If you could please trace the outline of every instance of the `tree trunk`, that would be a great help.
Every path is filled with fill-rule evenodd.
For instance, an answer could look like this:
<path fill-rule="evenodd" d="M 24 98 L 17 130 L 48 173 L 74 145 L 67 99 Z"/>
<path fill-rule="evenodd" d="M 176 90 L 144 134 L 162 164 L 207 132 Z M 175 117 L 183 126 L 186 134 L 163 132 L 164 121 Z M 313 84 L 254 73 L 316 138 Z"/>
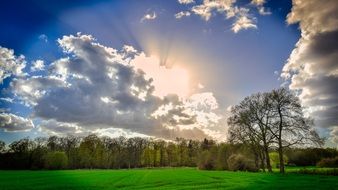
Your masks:
<path fill-rule="evenodd" d="M 279 163 L 280 173 L 285 173 L 284 160 L 283 153 L 283 149 L 281 139 L 279 139 L 279 150 L 278 148 L 279 155 L 279 159 L 280 165 Z"/>
<path fill-rule="evenodd" d="M 264 142 L 264 151 L 266 163 L 266 166 L 269 172 L 272 172 L 272 169 L 270 161 L 269 153 L 267 144 L 264 140 L 263 144 Z"/>
<path fill-rule="evenodd" d="M 272 169 L 270 161 L 269 153 L 267 148 L 265 148 L 265 155 L 267 168 L 269 172 L 272 172 Z"/>
<path fill-rule="evenodd" d="M 265 171 L 265 156 L 263 155 L 265 155 L 263 150 L 261 148 L 260 155 L 261 167 L 263 171 L 264 173 Z"/>
<path fill-rule="evenodd" d="M 283 149 L 282 138 L 283 122 L 282 112 L 280 107 L 278 107 L 278 112 L 280 120 L 279 127 L 278 146 L 279 144 L 278 150 L 279 154 L 280 166 L 279 164 L 280 172 L 281 173 L 285 173 L 284 166 Z"/>
<path fill-rule="evenodd" d="M 254 160 L 255 166 L 258 170 L 259 168 L 259 152 L 258 154 L 255 150 L 254 155 Z"/>

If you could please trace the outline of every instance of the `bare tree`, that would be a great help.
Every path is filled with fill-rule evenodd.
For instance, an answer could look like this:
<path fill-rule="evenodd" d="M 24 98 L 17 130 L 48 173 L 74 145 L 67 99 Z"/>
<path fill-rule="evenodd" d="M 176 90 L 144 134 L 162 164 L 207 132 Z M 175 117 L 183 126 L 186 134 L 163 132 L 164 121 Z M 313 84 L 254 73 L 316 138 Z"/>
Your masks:
<path fill-rule="evenodd" d="M 239 142 L 250 145 L 254 153 L 260 157 L 261 161 L 261 166 L 264 171 L 265 167 L 265 162 L 267 167 L 268 171 L 272 172 L 268 151 L 273 139 L 269 132 L 268 128 L 271 121 L 270 107 L 266 99 L 267 95 L 266 93 L 258 93 L 247 97 L 238 105 L 234 106 L 231 111 L 232 116 L 228 118 L 228 123 L 230 127 L 228 132 L 230 140 Z"/>
<path fill-rule="evenodd" d="M 273 118 L 271 124 L 268 128 L 270 132 L 276 140 L 276 142 L 278 149 L 280 164 L 280 174 L 285 172 L 283 153 L 283 149 L 287 147 L 295 146 L 314 145 L 322 145 L 323 141 L 312 127 L 314 122 L 310 119 L 305 117 L 303 111 L 300 101 L 295 95 L 288 90 L 284 88 L 273 90 L 273 91 L 267 94 L 267 100 L 269 103 L 271 111 L 271 117 Z"/>
<path fill-rule="evenodd" d="M 4 151 L 6 146 L 5 142 L 4 142 L 0 140 L 0 153 Z"/>

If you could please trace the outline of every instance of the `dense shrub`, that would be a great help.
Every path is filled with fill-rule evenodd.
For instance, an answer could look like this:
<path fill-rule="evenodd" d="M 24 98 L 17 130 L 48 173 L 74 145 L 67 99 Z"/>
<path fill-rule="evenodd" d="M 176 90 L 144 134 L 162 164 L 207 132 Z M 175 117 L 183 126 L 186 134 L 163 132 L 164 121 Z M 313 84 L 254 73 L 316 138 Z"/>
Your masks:
<path fill-rule="evenodd" d="M 305 149 L 286 149 L 285 153 L 289 159 L 289 163 L 287 164 L 294 164 L 297 166 L 315 166 L 318 162 L 324 158 L 333 158 L 337 156 L 338 156 L 338 153 L 336 149 L 328 148 L 307 148 Z"/>
<path fill-rule="evenodd" d="M 56 151 L 54 152 L 49 152 L 45 157 L 45 167 L 48 169 L 63 169 L 67 168 L 68 164 L 68 159 L 65 153 L 64 152 Z"/>
<path fill-rule="evenodd" d="M 210 170 L 215 169 L 216 165 L 216 162 L 213 155 L 210 153 L 211 152 L 206 150 L 202 152 L 199 157 L 198 168 L 204 170 Z"/>
<path fill-rule="evenodd" d="M 338 156 L 334 158 L 325 158 L 319 161 L 317 164 L 318 167 L 338 167 Z"/>
<path fill-rule="evenodd" d="M 227 161 L 229 169 L 229 170 L 234 171 L 249 171 L 254 172 L 259 170 L 255 167 L 255 165 L 253 161 L 247 158 L 240 154 L 234 154 L 230 156 Z"/>

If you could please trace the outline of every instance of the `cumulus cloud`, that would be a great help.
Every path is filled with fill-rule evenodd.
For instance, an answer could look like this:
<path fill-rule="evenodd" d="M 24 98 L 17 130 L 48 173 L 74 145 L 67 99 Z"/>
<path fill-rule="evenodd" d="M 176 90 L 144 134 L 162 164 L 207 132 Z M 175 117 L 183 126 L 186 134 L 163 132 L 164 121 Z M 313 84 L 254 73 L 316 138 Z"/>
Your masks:
<path fill-rule="evenodd" d="M 30 129 L 34 128 L 34 126 L 33 122 L 29 119 L 18 116 L 14 114 L 8 113 L 0 113 L 0 129 L 2 129 L 7 132 L 24 131 L 30 130 Z"/>
<path fill-rule="evenodd" d="M 43 60 L 36 60 L 32 62 L 32 63 L 31 71 L 35 72 L 33 71 L 39 71 L 44 70 L 45 66 L 45 65 Z"/>
<path fill-rule="evenodd" d="M 13 50 L 3 47 L 0 46 L 0 83 L 2 83 L 4 79 L 13 75 L 16 76 L 22 76 L 26 74 L 23 71 L 26 65 L 25 57 L 22 55 L 18 56 L 14 55 L 14 50 Z"/>
<path fill-rule="evenodd" d="M 170 139 L 178 137 L 191 138 L 200 138 L 211 137 L 219 131 L 208 127 L 216 125 L 219 117 L 214 111 L 218 108 L 217 102 L 212 93 L 204 93 L 181 96 L 176 90 L 184 91 L 189 86 L 184 83 L 185 78 L 177 82 L 173 77 L 181 74 L 185 75 L 184 70 L 177 68 L 166 68 L 160 65 L 160 60 L 147 57 L 144 53 L 136 51 L 132 46 L 124 46 L 121 51 L 101 45 L 90 35 L 83 35 L 79 33 L 77 35 L 63 36 L 58 42 L 64 53 L 64 57 L 57 59 L 48 66 L 48 74 L 44 76 L 29 76 L 13 79 L 10 85 L 11 90 L 16 98 L 32 109 L 32 117 L 42 120 L 38 127 L 46 133 L 60 135 L 69 133 L 82 135 L 94 132 L 100 133 L 110 133 L 114 132 L 124 134 L 140 134 L 152 137 Z M 167 91 L 162 91 L 163 85 Z M 158 114 L 163 107 L 162 114 Z M 181 82 L 185 85 L 180 87 Z M 169 86 L 168 82 L 173 84 Z"/>
<path fill-rule="evenodd" d="M 143 22 L 147 20 L 153 20 L 157 18 L 157 16 L 155 12 L 151 12 L 153 13 L 148 13 L 144 15 L 141 19 L 141 22 Z"/>
<path fill-rule="evenodd" d="M 297 43 L 282 71 L 281 76 L 290 81 L 289 87 L 294 90 L 299 91 L 299 96 L 303 104 L 308 108 L 307 113 L 314 118 L 317 126 L 324 128 L 328 128 L 338 126 L 338 62 L 337 64 L 338 56 L 338 5 L 336 0 L 329 0 L 324 2 L 313 0 L 294 0 L 292 10 L 287 17 L 288 24 L 299 23 L 301 33 L 301 37 Z"/>
<path fill-rule="evenodd" d="M 240 31 L 240 30 L 253 29 L 257 28 L 256 22 L 256 18 L 251 14 L 249 14 L 250 9 L 243 7 L 235 5 L 236 0 L 205 0 L 200 3 L 196 3 L 190 9 L 190 11 L 177 13 L 175 16 L 177 18 L 181 18 L 184 16 L 190 16 L 191 13 L 195 14 L 201 17 L 203 20 L 208 21 L 210 20 L 212 16 L 219 14 L 225 16 L 226 20 L 231 18 L 235 21 L 232 26 L 232 31 L 236 33 Z M 258 7 L 261 14 L 269 14 L 265 10 L 263 6 L 264 2 L 256 1 L 252 1 Z"/>
<path fill-rule="evenodd" d="M 192 14 L 188 11 L 182 11 L 176 14 L 175 15 L 176 20 L 177 19 L 181 19 L 183 17 L 187 17 L 191 15 Z"/>

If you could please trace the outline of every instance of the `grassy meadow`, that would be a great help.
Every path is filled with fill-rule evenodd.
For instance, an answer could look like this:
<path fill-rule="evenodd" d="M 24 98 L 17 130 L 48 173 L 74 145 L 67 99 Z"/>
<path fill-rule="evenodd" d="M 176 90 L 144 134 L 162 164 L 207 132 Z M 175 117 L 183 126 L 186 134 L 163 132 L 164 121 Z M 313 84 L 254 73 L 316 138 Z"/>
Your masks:
<path fill-rule="evenodd" d="M 329 189 L 331 190 L 338 189 L 338 176 L 309 175 L 290 173 L 283 175 L 276 173 L 268 173 L 232 172 L 226 171 L 204 171 L 193 168 L 164 168 L 160 169 L 142 169 L 120 170 L 70 170 L 38 171 L 0 171 L 0 190 L 32 189 L 36 190 L 43 189 L 71 189 L 75 190 L 96 189 L 298 189 Z"/>

